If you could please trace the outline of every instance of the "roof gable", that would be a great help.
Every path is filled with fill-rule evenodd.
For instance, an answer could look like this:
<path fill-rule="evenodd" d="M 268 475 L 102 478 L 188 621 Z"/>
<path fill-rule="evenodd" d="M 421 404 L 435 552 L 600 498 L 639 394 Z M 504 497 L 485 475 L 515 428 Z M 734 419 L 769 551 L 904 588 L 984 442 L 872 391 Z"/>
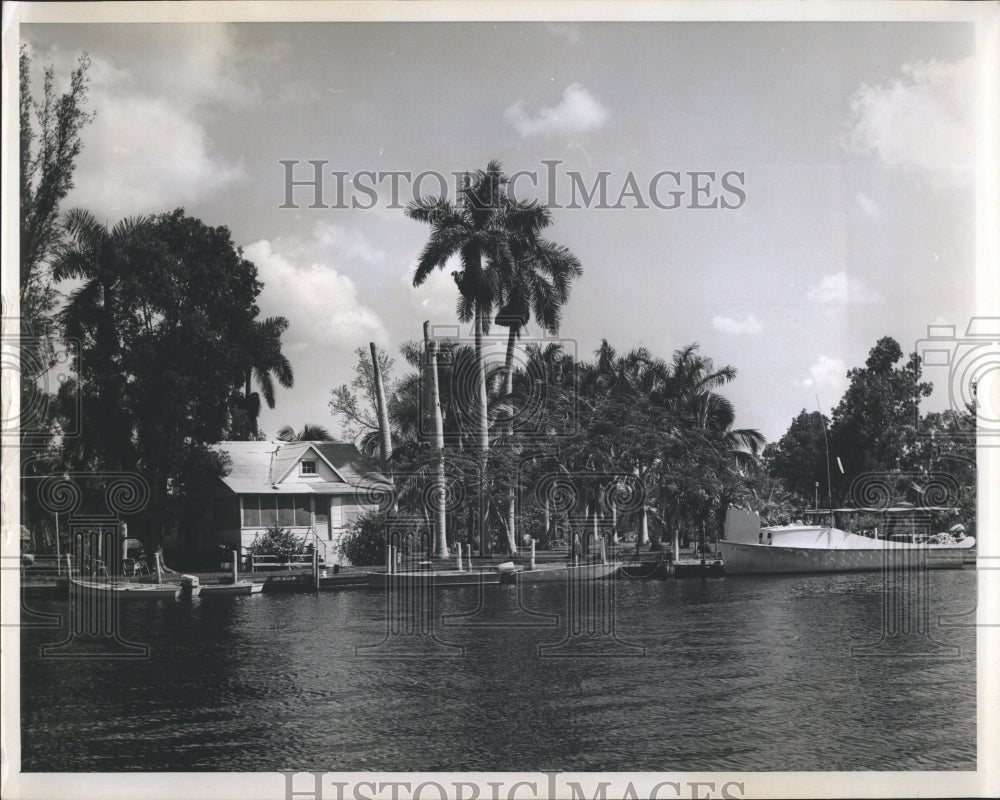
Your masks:
<path fill-rule="evenodd" d="M 294 445 L 280 445 L 272 460 L 271 471 L 271 484 L 283 483 L 290 474 L 308 455 L 312 454 L 325 463 L 333 475 L 328 477 L 333 477 L 338 481 L 348 483 L 337 469 L 312 442 L 301 442 Z"/>
<path fill-rule="evenodd" d="M 390 483 L 362 455 L 353 444 L 334 441 L 312 442 L 248 441 L 224 441 L 213 445 L 212 449 L 227 453 L 232 465 L 229 474 L 221 478 L 222 483 L 232 492 L 237 494 L 292 493 L 343 494 Z M 321 477 L 298 480 L 293 471 L 301 461 L 312 453 L 316 456 L 321 473 Z"/>

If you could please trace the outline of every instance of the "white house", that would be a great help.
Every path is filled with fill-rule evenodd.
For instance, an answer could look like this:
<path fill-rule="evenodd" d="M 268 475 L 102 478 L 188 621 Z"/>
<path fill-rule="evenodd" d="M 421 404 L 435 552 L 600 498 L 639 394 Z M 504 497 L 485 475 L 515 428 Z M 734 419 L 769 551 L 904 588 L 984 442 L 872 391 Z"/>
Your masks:
<path fill-rule="evenodd" d="M 221 545 L 244 554 L 257 535 L 276 525 L 318 542 L 318 549 L 330 563 L 342 560 L 339 553 L 340 542 L 347 528 L 365 509 L 378 507 L 374 495 L 387 487 L 388 481 L 367 461 L 353 444 L 331 441 L 297 442 L 269 441 L 227 441 L 216 444 L 213 449 L 227 453 L 231 461 L 231 470 L 214 489 L 208 524 L 207 550 L 217 549 Z"/>

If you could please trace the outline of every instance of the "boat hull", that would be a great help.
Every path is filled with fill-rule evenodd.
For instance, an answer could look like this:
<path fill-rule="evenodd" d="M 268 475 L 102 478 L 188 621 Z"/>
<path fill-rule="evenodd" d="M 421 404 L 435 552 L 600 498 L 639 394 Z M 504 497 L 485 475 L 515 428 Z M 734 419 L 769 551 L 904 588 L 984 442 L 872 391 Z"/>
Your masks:
<path fill-rule="evenodd" d="M 512 573 L 516 583 L 523 583 L 549 582 L 570 580 L 579 581 L 588 581 L 602 579 L 614 575 L 622 566 L 620 562 L 608 563 L 581 564 L 576 566 L 564 565 L 546 565 L 537 567 L 533 570 L 527 569 Z"/>
<path fill-rule="evenodd" d="M 722 551 L 724 567 L 727 574 L 761 574 L 878 571 L 892 566 L 937 569 L 962 569 L 968 547 L 886 544 L 877 547 L 833 549 L 793 547 L 724 541 L 719 542 Z"/>
<path fill-rule="evenodd" d="M 181 586 L 174 584 L 140 584 L 91 581 L 72 579 L 71 583 L 79 591 L 102 597 L 113 597 L 124 600 L 177 600 L 181 593 Z"/>
<path fill-rule="evenodd" d="M 238 581 L 237 583 L 223 584 L 206 584 L 201 586 L 201 598 L 207 598 L 234 596 L 247 596 L 256 594 L 260 594 L 263 590 L 263 583 L 256 583 L 249 581 Z"/>
<path fill-rule="evenodd" d="M 433 587 L 442 586 L 499 584 L 500 580 L 500 573 L 496 571 L 462 571 L 427 570 L 391 573 L 375 572 L 368 575 L 370 588 L 384 588 L 389 585 L 396 586 L 429 586 Z"/>

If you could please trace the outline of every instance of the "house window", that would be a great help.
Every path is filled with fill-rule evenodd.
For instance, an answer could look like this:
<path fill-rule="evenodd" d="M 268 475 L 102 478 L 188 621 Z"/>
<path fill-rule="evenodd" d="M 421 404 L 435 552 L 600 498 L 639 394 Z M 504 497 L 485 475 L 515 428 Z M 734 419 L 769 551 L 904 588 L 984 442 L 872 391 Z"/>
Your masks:
<path fill-rule="evenodd" d="M 301 468 L 300 475 L 317 475 L 317 464 L 316 460 L 304 460 L 300 462 Z"/>
<path fill-rule="evenodd" d="M 277 524 L 277 514 L 276 497 L 269 495 L 260 496 L 260 523 L 261 527 L 272 527 Z"/>
<path fill-rule="evenodd" d="M 243 527 L 259 527 L 261 524 L 261 509 L 260 496 L 256 495 L 246 495 L 242 497 L 243 507 Z"/>
<path fill-rule="evenodd" d="M 292 495 L 278 495 L 278 524 L 283 527 L 290 527 L 294 525 L 294 504 Z"/>
<path fill-rule="evenodd" d="M 308 527 L 312 525 L 311 510 L 311 503 L 312 497 L 309 495 L 294 495 L 294 518 L 296 527 Z"/>

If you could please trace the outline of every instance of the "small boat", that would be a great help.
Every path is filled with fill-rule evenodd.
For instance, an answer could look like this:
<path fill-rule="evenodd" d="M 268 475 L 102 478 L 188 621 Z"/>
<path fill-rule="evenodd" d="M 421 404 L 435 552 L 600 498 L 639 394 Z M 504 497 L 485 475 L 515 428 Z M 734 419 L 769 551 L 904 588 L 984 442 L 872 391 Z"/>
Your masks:
<path fill-rule="evenodd" d="M 499 584 L 500 580 L 500 572 L 496 570 L 463 570 L 419 570 L 388 573 L 384 572 L 374 572 L 368 574 L 370 588 L 383 588 L 390 585 L 395 586 L 413 586 L 417 585 L 440 586 Z"/>
<path fill-rule="evenodd" d="M 622 566 L 621 562 L 612 562 L 602 563 L 598 562 L 572 565 L 568 564 L 550 564 L 538 565 L 533 569 L 529 568 L 513 570 L 508 573 L 511 577 L 511 582 L 520 583 L 528 583 L 570 580 L 575 581 L 586 581 L 597 580 L 613 576 Z"/>
<path fill-rule="evenodd" d="M 72 585 L 85 592 L 98 597 L 112 597 L 129 600 L 158 600 L 179 599 L 183 587 L 179 584 L 148 584 L 117 581 L 105 581 L 71 578 Z"/>
<path fill-rule="evenodd" d="M 212 584 L 203 584 L 201 587 L 201 597 L 245 596 L 259 594 L 263 591 L 264 583 L 257 583 L 247 580 L 240 580 L 234 583 Z"/>

